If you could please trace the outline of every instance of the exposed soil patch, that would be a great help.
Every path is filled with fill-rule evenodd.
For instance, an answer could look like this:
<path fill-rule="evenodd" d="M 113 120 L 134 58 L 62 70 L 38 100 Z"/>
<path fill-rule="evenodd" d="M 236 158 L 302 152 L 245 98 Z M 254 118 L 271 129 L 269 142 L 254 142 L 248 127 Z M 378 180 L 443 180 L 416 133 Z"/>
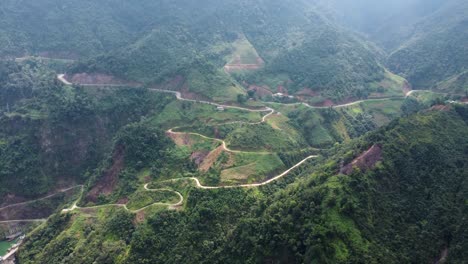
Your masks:
<path fill-rule="evenodd" d="M 319 93 L 309 88 L 305 88 L 296 93 L 297 96 L 305 96 L 312 97 L 319 96 Z"/>
<path fill-rule="evenodd" d="M 362 154 L 351 162 L 343 167 L 340 171 L 341 174 L 349 175 L 353 172 L 354 168 L 355 167 L 359 168 L 362 172 L 364 172 L 375 167 L 375 165 L 377 162 L 382 160 L 382 150 L 381 146 L 377 145 L 373 145 L 369 150 Z"/>
<path fill-rule="evenodd" d="M 450 111 L 451 107 L 450 105 L 435 105 L 431 107 L 428 111 L 444 111 L 446 112 Z"/>
<path fill-rule="evenodd" d="M 0 207 L 3 207 L 12 204 L 14 204 L 28 201 L 29 200 L 24 197 L 17 196 L 14 194 L 7 194 L 2 197 L 1 198 Z"/>
<path fill-rule="evenodd" d="M 46 218 L 53 214 L 57 208 L 65 201 L 69 200 L 73 195 L 75 193 L 81 189 L 77 188 L 75 189 L 71 189 L 65 192 L 58 194 L 54 196 L 43 200 L 39 200 L 31 203 L 17 205 L 6 208 L 0 210 L 0 221 L 4 221 L 22 219 L 39 219 Z"/>
<path fill-rule="evenodd" d="M 192 100 L 205 101 L 210 101 L 211 99 L 205 96 L 195 93 L 192 92 L 187 90 L 182 90 L 181 93 L 182 97 L 186 99 Z"/>
<path fill-rule="evenodd" d="M 263 86 L 249 85 L 248 88 L 249 86 L 248 90 L 256 91 L 255 92 L 255 94 L 260 97 L 270 96 L 273 95 L 273 94 L 267 86 Z"/>
<path fill-rule="evenodd" d="M 146 215 L 145 210 L 144 210 L 137 212 L 134 220 L 134 224 L 139 224 L 144 222 Z"/>
<path fill-rule="evenodd" d="M 87 195 L 86 200 L 96 203 L 98 200 L 99 195 L 103 194 L 104 195 L 108 195 L 112 193 L 116 186 L 118 182 L 118 177 L 124 166 L 124 148 L 120 146 L 115 150 L 112 160 L 112 164 L 110 168 L 104 172 L 104 175 L 100 178 L 96 184 Z"/>
<path fill-rule="evenodd" d="M 316 104 L 312 105 L 314 106 L 321 107 L 330 107 L 335 105 L 334 102 L 328 99 L 324 100 L 323 102 Z"/>
<path fill-rule="evenodd" d="M 210 151 L 205 150 L 203 151 L 197 151 L 193 152 L 190 158 L 198 167 L 210 153 Z"/>
<path fill-rule="evenodd" d="M 29 198 L 12 194 L 7 194 L 0 198 L 0 208 L 10 205 L 26 202 L 33 200 L 38 199 L 63 192 L 65 190 L 70 188 L 69 185 L 71 184 L 70 179 L 72 177 L 62 177 L 64 178 L 59 178 L 55 179 L 56 183 L 55 188 L 46 193 L 36 197 L 29 197 Z"/>
<path fill-rule="evenodd" d="M 212 151 L 206 156 L 205 156 L 203 160 L 199 165 L 199 170 L 205 172 L 209 170 L 218 159 L 219 157 L 223 152 L 223 146 L 221 146 L 216 149 Z"/>
<path fill-rule="evenodd" d="M 166 135 L 172 139 L 177 146 L 192 146 L 196 143 L 195 142 L 191 137 L 189 134 L 180 134 L 166 133 Z"/>
<path fill-rule="evenodd" d="M 283 85 L 279 85 L 277 88 L 277 92 L 280 93 L 284 94 L 285 95 L 289 95 L 289 93 L 287 89 Z"/>
<path fill-rule="evenodd" d="M 116 203 L 116 204 L 120 204 L 125 205 L 129 202 L 129 198 L 127 197 L 122 197 L 124 198 L 120 198 Z"/>

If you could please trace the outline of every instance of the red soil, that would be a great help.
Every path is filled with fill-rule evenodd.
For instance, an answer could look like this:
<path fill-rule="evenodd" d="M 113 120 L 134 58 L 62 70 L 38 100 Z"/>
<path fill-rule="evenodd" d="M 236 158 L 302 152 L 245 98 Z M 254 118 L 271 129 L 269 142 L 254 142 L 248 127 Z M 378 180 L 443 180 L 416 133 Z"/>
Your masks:
<path fill-rule="evenodd" d="M 279 85 L 277 88 L 277 92 L 280 93 L 285 94 L 283 95 L 287 95 L 289 94 L 287 89 L 282 85 Z"/>
<path fill-rule="evenodd" d="M 121 198 L 115 203 L 117 204 L 121 204 L 123 205 L 128 203 L 129 202 L 129 198 L 125 197 Z"/>
<path fill-rule="evenodd" d="M 190 158 L 198 167 L 210 153 L 210 151 L 195 151 L 197 152 L 193 152 Z"/>
<path fill-rule="evenodd" d="M 112 164 L 110 168 L 104 172 L 104 174 L 95 185 L 88 194 L 86 198 L 87 201 L 96 202 L 98 201 L 98 197 L 102 194 L 107 195 L 111 194 L 115 188 L 118 182 L 118 177 L 124 166 L 124 151 L 123 147 L 117 147 L 114 153 L 112 160 Z"/>
<path fill-rule="evenodd" d="M 50 216 L 56 209 L 53 204 L 57 205 L 73 196 L 76 192 L 80 190 L 79 188 L 75 188 L 43 200 L 27 204 L 22 204 L 5 208 L 0 211 L 0 221 L 4 221 L 20 219 L 37 219 L 46 218 Z M 53 203 L 52 201 L 57 201 L 58 198 L 60 202 Z"/>
<path fill-rule="evenodd" d="M 369 150 L 362 154 L 351 162 L 343 167 L 340 171 L 341 174 L 350 175 L 353 171 L 355 167 L 359 168 L 362 172 L 364 172 L 371 169 L 375 167 L 375 165 L 377 162 L 382 160 L 382 150 L 381 146 L 377 145 L 373 145 Z"/>
<path fill-rule="evenodd" d="M 317 96 L 320 94 L 316 92 L 309 88 L 305 88 L 296 93 L 297 96 L 307 96 L 312 97 Z"/>
<path fill-rule="evenodd" d="M 252 90 L 256 91 L 256 95 L 261 97 L 268 96 L 274 95 L 273 94 L 267 86 L 262 86 L 250 85 L 248 89 L 248 90 Z"/>
<path fill-rule="evenodd" d="M 450 110 L 451 108 L 451 106 L 449 105 L 436 105 L 432 106 L 429 110 L 430 111 L 444 111 L 446 112 Z"/>

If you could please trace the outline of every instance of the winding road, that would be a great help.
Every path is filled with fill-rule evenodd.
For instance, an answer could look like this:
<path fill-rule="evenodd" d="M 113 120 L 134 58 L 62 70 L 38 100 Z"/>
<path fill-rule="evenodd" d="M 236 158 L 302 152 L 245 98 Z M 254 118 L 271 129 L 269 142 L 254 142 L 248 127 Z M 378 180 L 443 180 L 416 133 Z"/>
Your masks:
<path fill-rule="evenodd" d="M 266 122 L 268 118 L 275 113 L 275 110 L 269 107 L 261 109 L 253 109 L 235 106 L 218 104 L 213 102 L 183 98 L 181 92 L 159 89 L 152 88 L 148 90 L 157 92 L 174 94 L 178 100 L 204 104 L 206 104 L 227 109 L 236 109 L 251 112 L 269 112 L 258 122 L 249 122 L 237 121 L 225 123 L 223 124 L 241 124 L 258 125 Z M 263 182 L 259 183 L 225 186 L 206 186 L 202 185 L 199 179 L 194 177 L 187 178 L 183 178 L 168 180 L 171 182 L 187 180 L 191 180 L 195 182 L 197 188 L 204 189 L 219 189 L 242 188 L 248 188 L 264 186 L 278 180 L 287 175 L 298 167 L 302 165 L 309 160 L 318 157 L 317 155 L 312 155 L 307 157 L 281 174 Z M 149 184 L 145 184 L 143 188 L 147 191 L 170 191 L 176 193 L 180 199 L 176 204 L 160 203 L 155 203 L 139 209 L 137 210 L 129 210 L 125 204 L 110 204 L 84 208 L 77 206 L 77 204 L 81 198 L 81 196 L 70 208 L 62 210 L 63 213 L 71 212 L 77 209 L 86 209 L 99 208 L 111 206 L 116 206 L 121 207 L 128 211 L 135 213 L 142 211 L 149 207 L 156 205 L 163 205 L 175 208 L 182 206 L 184 202 L 184 198 L 180 192 L 168 189 L 148 189 Z M 176 132 L 172 131 L 178 127 L 167 130 L 167 133 L 175 135 L 195 135 L 210 140 L 216 141 L 221 143 L 224 150 L 233 153 L 240 153 L 271 154 L 271 152 L 250 152 L 233 150 L 228 148 L 226 142 L 223 140 L 215 138 L 211 138 L 198 133 L 182 132 Z M 73 85 L 68 81 L 67 81 L 64 74 L 60 74 L 57 78 L 66 85 Z M 89 84 L 88 86 L 110 86 L 110 85 L 100 84 L 93 85 Z M 112 85 L 113 86 L 127 86 L 125 85 Z"/>
<path fill-rule="evenodd" d="M 46 219 L 24 219 L 22 220 L 10 220 L 0 221 L 0 224 L 5 224 L 16 223 L 20 223 L 37 222 L 44 222 L 48 220 Z"/>
<path fill-rule="evenodd" d="M 180 181 L 191 180 L 195 182 L 197 188 L 206 190 L 221 189 L 247 188 L 251 188 L 264 186 L 280 179 L 287 175 L 300 166 L 309 160 L 318 157 L 317 155 L 311 155 L 301 161 L 295 165 L 284 172 L 270 179 L 260 183 L 247 184 L 226 186 L 206 186 L 202 185 L 199 179 L 194 177 L 181 178 L 158 182 L 160 183 L 169 182 L 175 182 Z M 169 189 L 163 188 L 155 189 L 151 189 L 147 186 L 151 185 L 148 183 L 143 186 L 146 191 L 157 192 L 163 191 L 172 192 L 179 196 L 179 201 L 176 203 L 161 203 L 159 202 L 151 204 L 136 210 L 132 210 L 128 209 L 127 205 L 123 204 L 111 204 L 101 205 L 89 207 L 78 207 L 77 204 L 79 202 L 79 198 L 71 208 L 65 209 L 62 210 L 62 213 L 67 213 L 79 209 L 96 209 L 114 206 L 123 208 L 127 211 L 134 213 L 140 212 L 150 207 L 158 205 L 167 206 L 172 209 L 175 209 L 183 205 L 184 201 L 183 195 L 179 192 Z"/>
<path fill-rule="evenodd" d="M 165 182 L 172 182 L 188 180 L 194 181 L 197 188 L 204 189 L 221 189 L 244 188 L 250 188 L 264 186 L 282 178 L 298 167 L 302 165 L 309 160 L 318 157 L 317 155 L 312 155 L 307 157 L 281 174 L 263 182 L 259 183 L 225 186 L 206 186 L 202 185 L 199 179 L 195 177 L 172 179 Z M 196 100 L 183 98 L 180 92 L 162 89 L 150 88 L 149 90 L 157 92 L 174 94 L 178 100 L 211 105 L 228 109 L 235 109 L 252 112 L 269 112 L 263 116 L 261 121 L 252 123 L 237 121 L 226 123 L 224 124 L 237 124 L 235 123 L 257 125 L 266 122 L 267 118 L 273 114 L 274 114 L 275 110 L 269 107 L 262 109 L 252 109 L 241 107 L 228 105 L 224 105 L 212 102 L 200 100 Z M 125 204 L 112 204 L 96 206 L 86 208 L 99 208 L 109 206 L 119 206 L 131 212 L 139 212 L 149 207 L 156 205 L 164 205 L 175 208 L 183 205 L 184 197 L 178 192 L 168 189 L 148 189 L 149 184 L 145 184 L 143 188 L 147 191 L 170 191 L 176 193 L 180 198 L 179 202 L 174 204 L 162 203 L 155 203 L 139 209 L 137 210 L 129 210 Z M 272 154 L 269 152 L 249 152 L 232 150 L 228 148 L 226 142 L 220 139 L 207 137 L 198 133 L 184 132 L 176 132 L 172 131 L 178 127 L 167 130 L 167 133 L 175 135 L 193 135 L 222 143 L 222 146 L 225 151 L 233 153 L 245 153 L 268 154 Z M 371 101 L 385 101 L 400 98 L 405 98 L 410 96 L 416 92 L 423 92 L 423 90 L 413 90 L 404 95 L 406 96 L 382 98 L 360 100 L 340 105 L 330 106 L 333 108 L 340 108 L 347 107 Z M 108 84 L 86 84 L 85 86 L 93 86 L 97 87 L 101 86 L 118 87 L 123 87 L 129 85 Z M 325 107 L 313 106 L 306 103 L 295 103 L 286 105 L 302 105 L 314 109 L 326 109 L 331 107 Z M 78 209 L 86 209 L 76 206 L 81 197 L 73 204 L 71 208 L 61 211 L 65 213 Z M 66 85 L 73 85 L 66 79 L 64 73 L 57 76 L 60 81 Z"/>
<path fill-rule="evenodd" d="M 47 196 L 33 200 L 28 201 L 14 204 L 8 205 L 1 208 L 0 209 L 1 212 L 2 210 L 17 206 L 30 204 L 35 202 L 47 199 L 55 196 L 61 193 L 67 192 L 71 190 L 75 189 L 79 187 L 83 187 L 83 185 L 77 185 L 69 188 L 63 189 L 62 189 L 57 192 Z"/>
<path fill-rule="evenodd" d="M 281 174 L 270 179 L 260 183 L 246 184 L 239 185 L 223 186 L 206 186 L 202 185 L 198 178 L 193 177 L 187 178 L 183 178 L 173 179 L 165 181 L 160 182 L 160 183 L 165 182 L 174 182 L 178 181 L 191 180 L 195 182 L 197 188 L 210 190 L 215 189 L 224 189 L 245 188 L 250 188 L 264 186 L 278 180 L 287 175 L 292 171 L 303 164 L 309 160 L 314 158 L 318 158 L 320 156 L 315 155 L 311 155 L 301 161 Z"/>
<path fill-rule="evenodd" d="M 148 90 L 157 92 L 174 94 L 178 100 L 198 103 L 212 105 L 218 107 L 220 107 L 232 109 L 236 109 L 253 112 L 265 112 L 270 110 L 272 108 L 260 109 L 252 109 L 241 107 L 236 106 L 224 105 L 208 101 L 198 100 L 183 98 L 181 93 L 177 91 L 153 88 L 149 88 Z M 412 90 L 404 96 L 397 96 L 384 98 L 366 99 L 356 101 L 348 103 L 338 105 L 330 106 L 333 108 L 340 108 L 347 107 L 359 104 L 364 102 L 371 101 L 384 101 L 401 98 L 402 99 L 410 96 L 412 93 L 420 91 L 427 91 L 425 90 Z M 120 84 L 77 84 L 81 86 L 92 87 L 127 87 L 130 85 Z M 326 109 L 331 108 L 326 106 L 313 106 L 304 102 L 287 104 L 282 103 L 268 102 L 272 104 L 291 105 L 303 105 L 309 108 L 316 109 Z M 74 85 L 65 78 L 65 74 L 58 74 L 57 77 L 63 84 L 68 85 Z"/>
<path fill-rule="evenodd" d="M 223 150 L 224 150 L 231 153 L 240 153 L 251 154 L 268 155 L 273 153 L 271 152 L 255 152 L 241 151 L 229 149 L 227 146 L 227 143 L 223 140 L 215 138 L 211 138 L 198 133 L 186 132 L 175 132 L 172 130 L 177 128 L 171 128 L 173 129 L 169 129 L 166 133 L 176 135 L 193 135 L 198 136 L 205 139 L 216 141 L 222 143 Z"/>
<path fill-rule="evenodd" d="M 77 206 L 77 202 L 78 203 L 80 199 L 79 199 L 74 203 L 72 207 L 65 209 L 62 210 L 62 213 L 66 213 L 81 209 L 96 209 L 108 207 L 120 207 L 131 213 L 137 213 L 142 211 L 150 207 L 158 205 L 164 206 L 168 206 L 170 208 L 176 208 L 182 205 L 183 205 L 184 199 L 184 198 L 181 193 L 178 192 L 170 189 L 149 189 L 148 186 L 150 184 L 146 184 L 143 188 L 147 191 L 154 192 L 161 192 L 163 191 L 168 192 L 172 192 L 179 196 L 179 201 L 176 203 L 166 203 L 156 202 L 136 210 L 132 210 L 128 208 L 126 204 L 108 204 L 89 207 L 81 207 Z"/>

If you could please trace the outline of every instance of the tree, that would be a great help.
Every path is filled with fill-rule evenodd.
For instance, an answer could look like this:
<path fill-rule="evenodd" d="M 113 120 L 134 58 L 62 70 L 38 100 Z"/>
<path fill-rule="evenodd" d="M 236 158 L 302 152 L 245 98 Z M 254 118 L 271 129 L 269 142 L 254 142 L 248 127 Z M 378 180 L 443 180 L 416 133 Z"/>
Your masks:
<path fill-rule="evenodd" d="M 246 96 L 242 94 L 238 94 L 237 96 L 237 100 L 239 104 L 244 104 L 247 100 Z"/>

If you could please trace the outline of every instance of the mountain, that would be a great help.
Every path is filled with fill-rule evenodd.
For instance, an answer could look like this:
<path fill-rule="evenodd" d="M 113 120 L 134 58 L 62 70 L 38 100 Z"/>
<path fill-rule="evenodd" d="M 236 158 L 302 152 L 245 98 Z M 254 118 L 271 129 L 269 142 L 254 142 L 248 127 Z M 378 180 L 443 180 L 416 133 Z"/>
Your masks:
<path fill-rule="evenodd" d="M 413 35 L 415 24 L 438 10 L 448 2 L 459 1 L 457 0 L 444 1 L 442 0 L 408 0 L 382 1 L 378 2 L 369 0 L 357 0 L 353 1 L 343 0 L 334 0 L 326 1 L 316 0 L 314 1 L 320 10 L 333 20 L 343 26 L 363 34 L 383 48 L 383 49 L 391 51 L 399 47 L 404 42 Z"/>
<path fill-rule="evenodd" d="M 87 171 L 94 170 L 107 153 L 112 145 L 113 137 L 120 128 L 169 103 L 165 97 L 150 93 L 146 90 L 130 89 L 112 92 L 97 92 L 91 95 L 83 90 L 67 88 L 57 81 L 54 73 L 38 62 L 32 62 L 18 65 L 11 62 L 0 62 L 3 79 L 0 86 L 0 161 L 0 189 L 1 205 L 15 203 L 15 201 L 41 196 L 59 189 L 64 185 L 83 182 Z"/>
<path fill-rule="evenodd" d="M 468 61 L 468 51 L 465 46 L 460 43 L 466 43 L 468 39 L 468 22 L 467 18 L 468 12 L 468 4 L 464 1 L 448 1 L 444 6 L 428 16 L 414 24 L 412 36 L 405 41 L 401 46 L 390 54 L 388 61 L 389 68 L 407 78 L 414 87 L 424 89 L 431 88 L 440 89 L 442 83 L 466 73 L 466 61 Z M 461 93 L 465 92 L 468 84 L 464 82 L 448 91 Z"/>
<path fill-rule="evenodd" d="M 133 5 L 124 0 L 92 1 L 63 1 L 43 0 L 24 4 L 16 1 L 7 1 L 2 8 L 3 15 L 0 21 L 4 26 L 0 34 L 3 44 L 0 53 L 4 56 L 39 55 L 54 57 L 82 59 L 69 70 L 70 74 L 84 73 L 113 75 L 117 79 L 151 85 L 165 85 L 196 97 L 214 99 L 220 101 L 235 100 L 238 94 L 243 94 L 241 86 L 266 86 L 273 93 L 286 90 L 292 94 L 305 89 L 310 89 L 322 96 L 323 100 L 341 101 L 351 98 L 363 98 L 375 94 L 393 94 L 397 91 L 401 93 L 402 86 L 388 77 L 382 64 L 382 54 L 372 45 L 351 32 L 339 28 L 308 1 L 204 1 L 196 4 L 188 0 L 168 1 L 140 1 L 138 5 Z M 237 52 L 242 39 L 250 46 L 252 56 L 246 58 L 250 63 L 240 62 L 234 63 L 242 71 L 228 75 L 223 68 L 242 56 Z M 252 66 L 259 71 L 242 70 Z M 174 85 L 174 79 L 184 80 Z M 383 84 L 386 80 L 390 87 Z"/>
<path fill-rule="evenodd" d="M 450 0 L 446 1 L 438 0 L 423 1 L 419 0 L 378 2 L 367 0 L 352 1 L 340 0 L 333 1 L 316 1 L 321 10 L 330 18 L 345 27 L 361 33 L 381 47 L 388 53 L 387 65 L 390 70 L 406 78 L 415 89 L 434 89 L 457 93 L 464 93 L 468 85 L 463 77 L 466 71 L 466 62 L 468 58 L 466 46 L 461 44 L 467 42 L 467 28 L 468 6 L 466 1 L 460 0 Z"/>
<path fill-rule="evenodd" d="M 0 36 L 1 45 L 0 56 L 19 57 L 25 55 L 42 55 L 46 57 L 67 58 L 79 58 L 85 56 L 96 55 L 107 50 L 123 46 L 130 43 L 148 29 L 146 24 L 151 20 L 152 14 L 147 10 L 157 10 L 158 4 L 153 1 L 140 1 L 140 5 L 135 5 L 127 1 L 115 0 L 93 1 L 89 0 L 83 1 L 68 0 L 64 1 L 49 0 L 33 1 L 20 1 L 8 0 L 1 3 L 1 10 L 0 23 L 1 27 Z"/>
<path fill-rule="evenodd" d="M 13 233 L 20 236 L 13 251 L 18 263 L 344 263 L 464 263 L 467 258 L 468 144 L 468 106 L 466 56 L 467 5 L 465 0 L 397 0 L 393 1 L 349 0 L 139 0 L 7 0 L 0 2 L 0 248 Z"/>
<path fill-rule="evenodd" d="M 466 175 L 468 109 L 459 106 L 433 109 L 408 118 L 398 120 L 379 131 L 334 149 L 327 156 L 296 175 L 259 189 L 235 189 L 203 190 L 192 187 L 188 204 L 182 212 L 168 211 L 153 215 L 146 222 L 135 225 L 132 221 L 133 216 L 120 209 L 103 209 L 102 213 L 112 216 L 90 219 L 83 215 L 57 215 L 50 219 L 47 226 L 39 229 L 26 243 L 20 255 L 20 263 L 40 263 L 47 261 L 74 263 L 109 263 L 195 262 L 200 263 L 256 263 L 260 262 L 293 263 L 309 262 L 314 263 L 419 263 L 439 260 L 448 254 L 450 263 L 462 263 L 466 256 L 466 210 L 467 192 Z"/>

